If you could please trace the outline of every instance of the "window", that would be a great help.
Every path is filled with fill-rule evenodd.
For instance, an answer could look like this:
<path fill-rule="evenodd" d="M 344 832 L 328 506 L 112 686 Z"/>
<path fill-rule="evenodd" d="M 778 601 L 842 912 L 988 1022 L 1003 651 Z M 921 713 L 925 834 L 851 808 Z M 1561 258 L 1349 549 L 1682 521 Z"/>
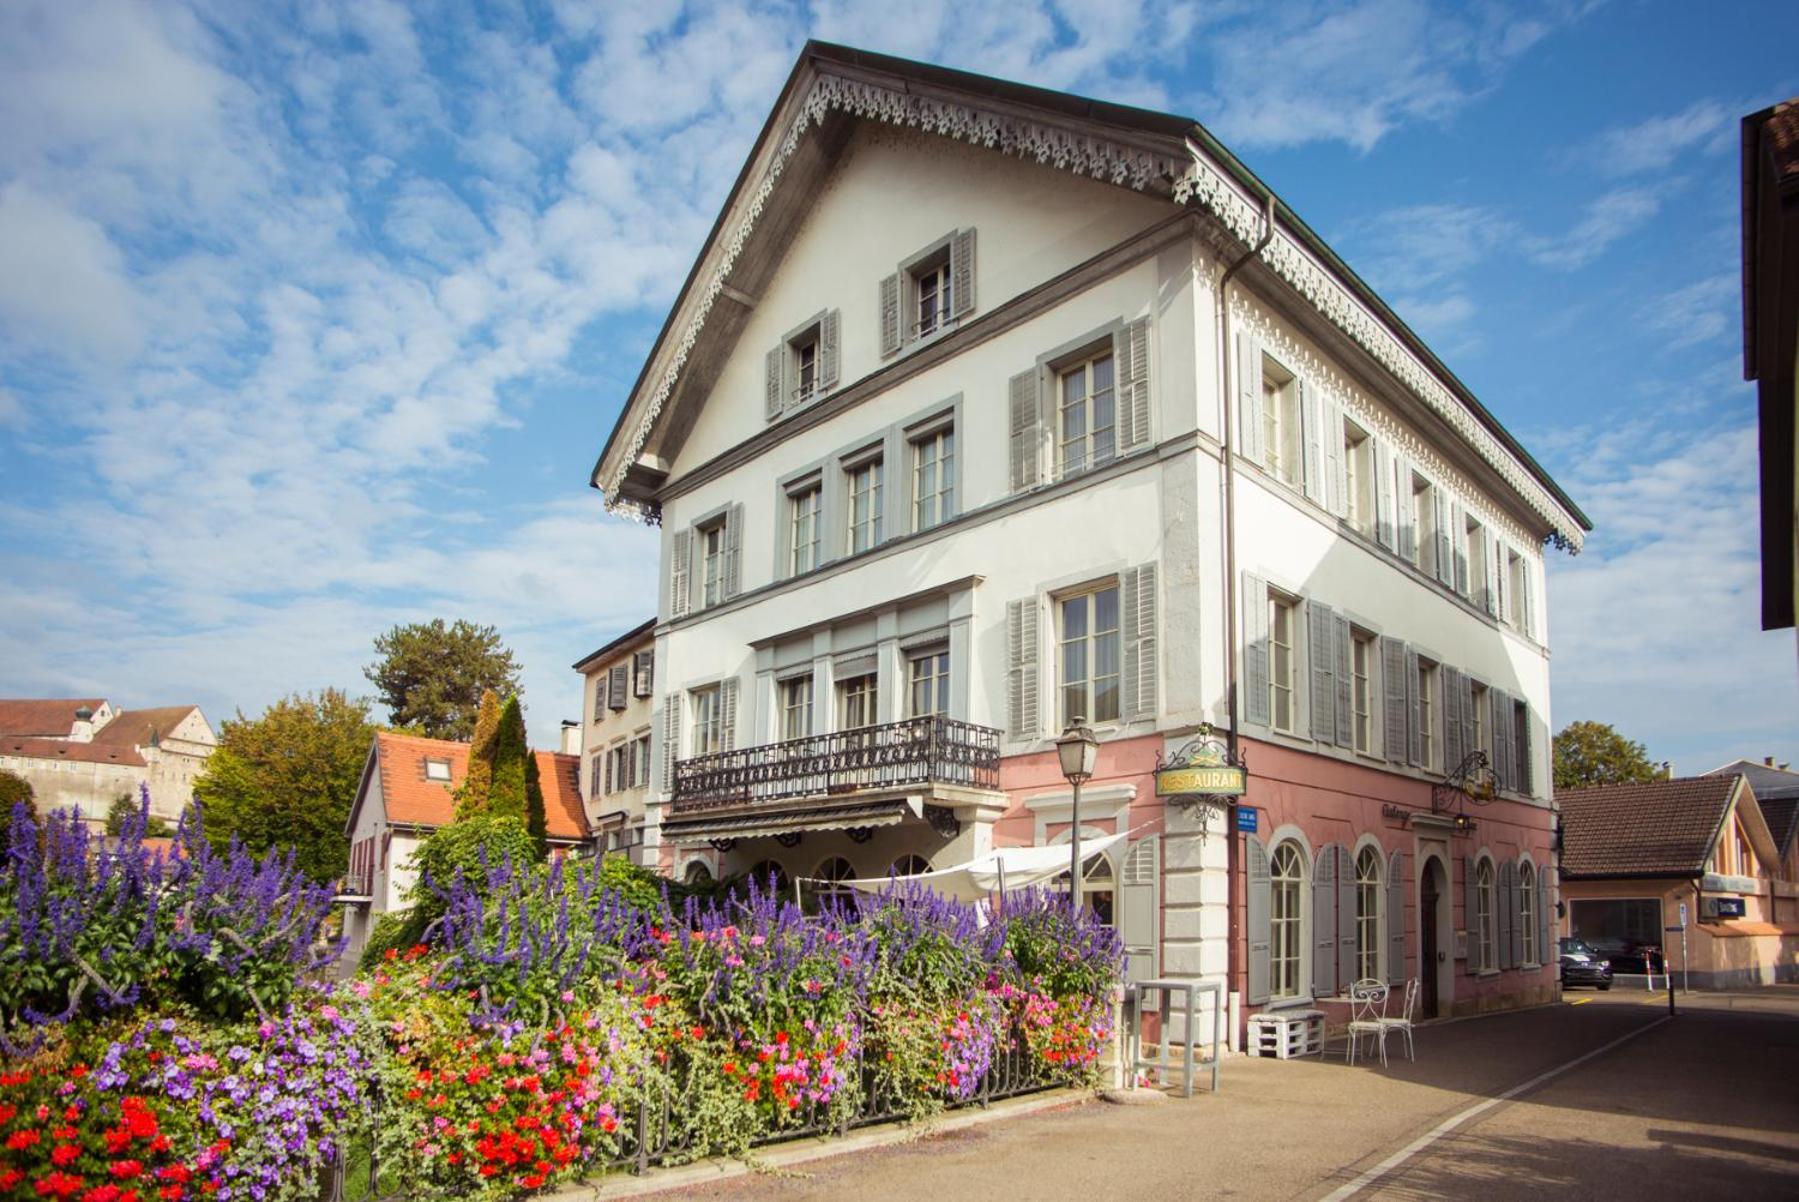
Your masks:
<path fill-rule="evenodd" d="M 1377 655 L 1374 636 L 1358 630 L 1353 631 L 1351 698 L 1353 747 L 1356 752 L 1372 753 L 1372 674 Z"/>
<path fill-rule="evenodd" d="M 1532 771 L 1528 705 L 1523 702 L 1514 702 L 1512 708 L 1512 720 L 1511 749 L 1515 760 L 1512 777 L 1513 787 L 1519 793 L 1527 795 L 1532 794 Z"/>
<path fill-rule="evenodd" d="M 1507 602 L 1504 618 L 1513 628 L 1528 633 L 1522 602 L 1525 590 L 1525 564 L 1522 555 L 1507 551 L 1506 556 L 1506 578 L 1505 587 Z"/>
<path fill-rule="evenodd" d="M 602 797 L 605 791 L 603 786 L 604 776 L 604 753 L 597 753 L 590 758 L 590 778 L 589 797 Z"/>
<path fill-rule="evenodd" d="M 882 538 L 883 482 L 883 461 L 875 457 L 850 468 L 847 472 L 849 504 L 849 535 L 848 550 L 852 555 L 878 546 Z"/>
<path fill-rule="evenodd" d="M 633 764 L 632 779 L 634 787 L 648 784 L 649 780 L 650 751 L 651 747 L 650 736 L 647 732 L 638 736 L 633 742 Z"/>
<path fill-rule="evenodd" d="M 914 654 L 909 658 L 909 716 L 948 715 L 949 655 L 946 648 Z"/>
<path fill-rule="evenodd" d="M 929 861 L 923 857 L 915 854 L 909 854 L 900 857 L 894 861 L 890 867 L 889 875 L 895 877 L 914 876 L 932 871 Z"/>
<path fill-rule="evenodd" d="M 635 786 L 632 778 L 631 749 L 630 744 L 620 744 L 608 750 L 608 788 L 610 792 L 625 791 Z"/>
<path fill-rule="evenodd" d="M 838 684 L 838 730 L 852 730 L 874 725 L 877 717 L 876 690 L 876 676 L 872 673 L 847 678 Z"/>
<path fill-rule="evenodd" d="M 1115 453 L 1115 414 L 1114 359 L 1109 348 L 1094 357 L 1059 370 L 1057 376 L 1059 425 L 1058 462 L 1061 475 L 1067 476 L 1110 461 Z"/>
<path fill-rule="evenodd" d="M 1273 729 L 1289 733 L 1295 731 L 1297 724 L 1296 702 L 1297 664 L 1295 653 L 1295 640 L 1298 627 L 1298 602 L 1277 594 L 1271 594 L 1268 601 L 1270 608 L 1269 635 L 1269 662 L 1270 712 Z"/>
<path fill-rule="evenodd" d="M 1435 496 L 1432 485 L 1421 477 L 1414 476 L 1412 481 L 1411 500 L 1415 536 L 1411 561 L 1427 573 L 1436 574 L 1437 537 Z"/>
<path fill-rule="evenodd" d="M 1484 972 L 1495 970 L 1498 962 L 1497 953 L 1495 916 L 1497 911 L 1493 863 L 1486 858 L 1478 862 L 1476 870 L 1476 889 L 1477 913 L 1474 924 L 1477 941 L 1477 970 Z"/>
<path fill-rule="evenodd" d="M 707 608 L 717 604 L 723 599 L 726 535 L 724 522 L 718 522 L 699 531 L 702 561 L 703 603 Z"/>
<path fill-rule="evenodd" d="M 694 720 L 691 753 L 696 756 L 714 753 L 722 749 L 722 721 L 720 689 L 715 685 L 693 691 L 691 695 L 694 714 Z"/>
<path fill-rule="evenodd" d="M 1436 691 L 1439 675 L 1437 664 L 1420 657 L 1417 661 L 1416 687 L 1419 746 L 1419 766 L 1428 770 L 1435 767 L 1438 752 L 1436 736 Z"/>
<path fill-rule="evenodd" d="M 1374 516 L 1372 442 L 1368 435 L 1352 422 L 1345 420 L 1342 451 L 1346 495 L 1344 499 L 1345 517 L 1352 527 L 1365 534 L 1373 532 Z"/>
<path fill-rule="evenodd" d="M 1059 600 L 1062 721 L 1064 726 L 1077 717 L 1096 722 L 1116 721 L 1120 715 L 1120 680 L 1121 654 L 1119 620 L 1119 589 L 1114 583 L 1095 590 L 1063 598 Z"/>
<path fill-rule="evenodd" d="M 1298 485 L 1302 478 L 1301 431 L 1296 381 L 1291 374 L 1271 359 L 1264 357 L 1262 370 L 1264 439 L 1267 468 L 1288 485 Z"/>
<path fill-rule="evenodd" d="M 1526 964 L 1540 963 L 1537 945 L 1536 902 L 1536 879 L 1534 866 L 1526 862 L 1521 864 L 1519 874 L 1519 922 L 1522 928 L 1522 962 Z"/>
<path fill-rule="evenodd" d="M 931 433 L 916 438 L 911 442 L 913 465 L 913 530 L 922 531 L 937 526 L 953 516 L 954 492 L 954 430 L 946 426 Z"/>
<path fill-rule="evenodd" d="M 444 758 L 426 758 L 424 762 L 425 778 L 430 781 L 447 782 L 451 780 L 451 770 L 449 760 Z"/>
<path fill-rule="evenodd" d="M 1466 566 L 1463 572 L 1458 572 L 1455 579 L 1457 591 L 1478 601 L 1485 590 L 1485 541 L 1484 530 L 1480 522 L 1470 515 L 1464 514 L 1464 527 L 1459 533 L 1460 545 Z"/>
<path fill-rule="evenodd" d="M 822 906 L 847 904 L 853 895 L 853 890 L 839 882 L 855 878 L 855 873 L 849 862 L 842 857 L 831 857 L 819 866 L 812 875 L 819 883 L 816 887 L 816 895 Z"/>
<path fill-rule="evenodd" d="M 952 311 L 951 279 L 948 247 L 912 270 L 913 292 L 916 302 L 913 337 L 921 338 L 936 333 L 947 325 Z"/>
<path fill-rule="evenodd" d="M 813 697 L 813 680 L 809 675 L 783 681 L 780 686 L 781 696 L 781 739 L 789 740 L 807 737 L 812 731 Z"/>
<path fill-rule="evenodd" d="M 818 388 L 819 346 L 816 326 L 802 340 L 791 344 L 794 376 L 796 384 L 793 390 L 792 401 L 796 406 L 811 400 Z"/>
<path fill-rule="evenodd" d="M 756 889 L 768 892 L 778 901 L 788 896 L 791 889 L 790 879 L 786 870 L 780 863 L 772 860 L 763 860 L 754 865 L 750 870 L 748 876 Z"/>
<path fill-rule="evenodd" d="M 822 488 L 815 482 L 788 495 L 789 523 L 789 574 L 796 576 L 812 570 L 819 565 L 820 529 L 820 507 Z"/>
<path fill-rule="evenodd" d="M 1270 966 L 1271 997 L 1278 998 L 1299 997 L 1302 991 L 1301 974 L 1304 952 L 1302 901 L 1307 891 L 1304 858 L 1295 843 L 1288 841 L 1278 845 L 1271 860 L 1271 929 Z"/>
<path fill-rule="evenodd" d="M 652 650 L 634 653 L 632 660 L 633 694 L 639 699 L 650 698 L 653 690 L 653 662 L 654 658 Z"/>
<path fill-rule="evenodd" d="M 1358 979 L 1386 980 L 1381 968 L 1383 927 L 1381 910 L 1384 894 L 1381 877 L 1382 859 L 1380 852 L 1372 846 L 1365 846 L 1358 855 L 1356 863 L 1356 958 Z"/>
<path fill-rule="evenodd" d="M 1472 736 L 1470 751 L 1478 750 L 1486 753 L 1488 766 L 1495 769 L 1489 727 L 1489 692 L 1487 686 L 1471 680 L 1470 685 Z"/>
<path fill-rule="evenodd" d="M 1104 854 L 1092 857 L 1083 870 L 1082 899 L 1084 909 L 1091 913 L 1097 922 L 1104 927 L 1111 928 L 1115 927 L 1115 883 L 1110 861 Z"/>

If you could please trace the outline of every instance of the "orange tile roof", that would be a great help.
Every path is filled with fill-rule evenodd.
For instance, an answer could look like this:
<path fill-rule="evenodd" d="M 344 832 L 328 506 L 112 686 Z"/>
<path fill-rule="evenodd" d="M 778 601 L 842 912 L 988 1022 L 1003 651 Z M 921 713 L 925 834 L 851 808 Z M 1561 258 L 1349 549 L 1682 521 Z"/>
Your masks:
<path fill-rule="evenodd" d="M 469 744 L 383 731 L 376 734 L 376 754 L 387 818 L 392 825 L 447 826 L 454 818 L 455 805 L 454 792 L 466 777 Z M 546 833 L 550 839 L 578 841 L 586 837 L 586 825 L 578 787 L 579 757 L 541 750 L 532 752 L 537 759 L 546 812 Z M 447 783 L 426 779 L 427 759 L 448 760 L 450 779 Z"/>
<path fill-rule="evenodd" d="M 0 735 L 25 737 L 40 736 L 67 738 L 76 719 L 75 711 L 84 706 L 97 712 L 107 702 L 101 698 L 76 698 L 72 699 L 0 699 Z"/>
<path fill-rule="evenodd" d="M 130 745 L 111 745 L 97 742 L 87 743 L 71 742 L 64 739 L 0 737 L 0 755 L 9 755 L 48 760 L 119 764 L 140 767 L 146 766 L 146 761 Z"/>
<path fill-rule="evenodd" d="M 168 734 L 199 707 L 192 705 L 169 706 L 121 711 L 94 735 L 93 743 L 127 747 L 143 747 L 151 744 L 153 735 L 159 737 Z"/>
<path fill-rule="evenodd" d="M 1742 780 L 1740 776 L 1702 776 L 1603 786 L 1580 790 L 1557 790 L 1554 796 L 1562 814 L 1564 839 L 1559 868 L 1562 878 L 1639 876 L 1693 876 L 1702 872 L 1718 832 Z"/>

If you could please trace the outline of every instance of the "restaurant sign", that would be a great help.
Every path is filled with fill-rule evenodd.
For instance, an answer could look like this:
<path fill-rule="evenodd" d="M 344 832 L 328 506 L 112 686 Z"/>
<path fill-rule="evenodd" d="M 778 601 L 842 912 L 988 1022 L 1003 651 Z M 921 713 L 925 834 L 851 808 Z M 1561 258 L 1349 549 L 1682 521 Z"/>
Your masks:
<path fill-rule="evenodd" d="M 1215 737 L 1210 726 L 1203 726 L 1197 736 L 1167 761 L 1159 763 L 1156 772 L 1156 794 L 1163 797 L 1196 795 L 1241 796 L 1246 792 L 1246 771 L 1240 760 L 1233 762 L 1225 742 Z"/>

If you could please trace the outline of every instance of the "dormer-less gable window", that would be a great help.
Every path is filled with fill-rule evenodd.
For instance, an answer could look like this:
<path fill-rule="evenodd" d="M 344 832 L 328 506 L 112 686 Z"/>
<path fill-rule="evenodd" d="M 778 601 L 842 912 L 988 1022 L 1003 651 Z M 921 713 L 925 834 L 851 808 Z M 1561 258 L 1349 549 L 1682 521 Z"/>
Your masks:
<path fill-rule="evenodd" d="M 450 761 L 445 758 L 433 758 L 429 757 L 424 760 L 425 776 L 427 780 L 448 783 L 451 778 Z"/>
<path fill-rule="evenodd" d="M 835 389 L 840 380 L 840 317 L 838 309 L 822 311 L 788 334 L 767 354 L 765 415 L 769 422 L 809 404 Z"/>
<path fill-rule="evenodd" d="M 975 294 L 974 254 L 975 248 L 974 229 L 962 229 L 948 235 L 910 257 L 880 283 L 881 356 L 897 354 L 903 347 L 932 338 L 952 328 L 974 310 Z"/>

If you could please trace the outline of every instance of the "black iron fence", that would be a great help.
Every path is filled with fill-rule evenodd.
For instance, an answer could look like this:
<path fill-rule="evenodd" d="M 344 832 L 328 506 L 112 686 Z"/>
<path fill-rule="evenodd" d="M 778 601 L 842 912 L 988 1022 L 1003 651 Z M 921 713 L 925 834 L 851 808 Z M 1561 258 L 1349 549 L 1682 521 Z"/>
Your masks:
<path fill-rule="evenodd" d="M 677 813 L 718 806 L 801 797 L 847 794 L 912 785 L 938 784 L 997 790 L 1000 731 L 940 716 L 926 716 L 889 723 L 699 756 L 676 762 L 672 810 Z"/>

